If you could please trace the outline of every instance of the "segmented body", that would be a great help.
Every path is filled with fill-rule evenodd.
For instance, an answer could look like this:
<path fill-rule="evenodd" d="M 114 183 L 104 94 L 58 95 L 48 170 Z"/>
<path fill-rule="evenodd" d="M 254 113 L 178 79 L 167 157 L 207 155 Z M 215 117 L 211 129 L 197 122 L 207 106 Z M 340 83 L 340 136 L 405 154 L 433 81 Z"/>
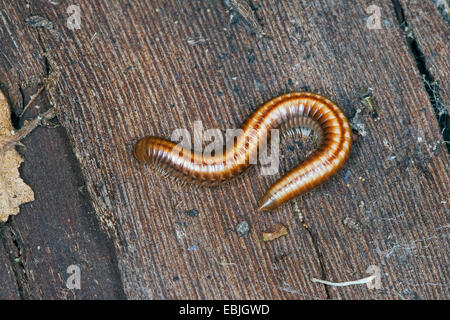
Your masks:
<path fill-rule="evenodd" d="M 280 129 L 291 133 L 297 130 L 310 129 L 317 135 L 318 147 L 308 158 L 282 177 L 269 188 L 261 199 L 259 206 L 261 210 L 271 210 L 292 199 L 311 190 L 331 177 L 340 169 L 348 158 L 352 143 L 352 132 L 347 118 L 337 105 L 323 96 L 307 92 L 298 92 L 281 95 L 267 102 L 255 111 L 242 126 L 243 132 L 237 139 L 233 147 L 220 154 L 212 156 L 204 156 L 179 147 L 176 143 L 157 137 L 147 137 L 138 141 L 134 149 L 137 159 L 143 162 L 153 164 L 174 176 L 185 179 L 191 182 L 210 183 L 223 181 L 237 176 L 250 165 L 250 160 L 257 153 L 260 141 L 265 141 L 270 135 L 271 129 Z"/>

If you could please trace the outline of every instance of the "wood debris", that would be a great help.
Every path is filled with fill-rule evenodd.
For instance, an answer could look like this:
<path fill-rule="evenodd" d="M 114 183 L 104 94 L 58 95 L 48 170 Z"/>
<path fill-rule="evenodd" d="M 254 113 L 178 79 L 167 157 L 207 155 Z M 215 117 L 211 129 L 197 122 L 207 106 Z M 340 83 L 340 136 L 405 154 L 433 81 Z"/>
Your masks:
<path fill-rule="evenodd" d="M 276 224 L 274 227 L 273 231 L 269 232 L 263 232 L 262 235 L 262 241 L 266 242 L 267 241 L 272 241 L 288 234 L 287 228 L 284 225 L 280 224 Z"/>

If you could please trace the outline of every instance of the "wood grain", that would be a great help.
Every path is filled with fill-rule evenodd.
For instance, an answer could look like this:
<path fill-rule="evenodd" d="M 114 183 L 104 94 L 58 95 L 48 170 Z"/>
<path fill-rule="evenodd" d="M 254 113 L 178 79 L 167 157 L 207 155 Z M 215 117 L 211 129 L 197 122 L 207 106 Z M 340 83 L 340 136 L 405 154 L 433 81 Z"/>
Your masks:
<path fill-rule="evenodd" d="M 240 24 L 230 25 L 228 12 L 221 1 L 80 1 L 82 29 L 70 31 L 66 26 L 66 4 L 50 5 L 45 1 L 33 2 L 30 13 L 46 17 L 52 22 L 60 36 L 49 30 L 40 30 L 41 43 L 62 75 L 49 99 L 62 110 L 60 120 L 70 138 L 98 219 L 113 241 L 124 290 L 128 298 L 303 299 L 327 298 L 358 299 L 427 299 L 448 297 L 448 187 L 448 157 L 440 147 L 440 131 L 416 65 L 390 3 L 379 1 L 382 14 L 382 30 L 371 30 L 366 27 L 366 9 L 374 1 L 263 1 L 257 12 L 272 40 L 248 34 Z M 306 89 L 325 95 L 336 101 L 350 117 L 362 106 L 358 94 L 359 87 L 370 87 L 376 100 L 379 120 L 364 115 L 363 121 L 367 134 L 359 139 L 346 166 L 337 177 L 294 203 L 267 214 L 257 212 L 257 201 L 277 176 L 262 176 L 254 168 L 233 183 L 211 189 L 177 185 L 159 176 L 148 167 L 138 164 L 130 152 L 136 139 L 149 134 L 169 136 L 175 128 L 192 128 L 194 120 L 202 120 L 205 128 L 235 128 L 260 104 L 281 93 Z M 334 288 L 311 282 L 312 277 L 336 281 L 354 280 L 367 276 L 366 269 L 373 264 L 382 271 L 382 289 L 371 290 L 365 286 Z M 291 143 L 282 148 L 284 157 L 280 171 L 285 172 L 306 154 L 298 144 Z M 277 223 L 288 226 L 288 236 L 266 243 L 260 242 L 260 234 Z M 251 228 L 247 237 L 240 237 L 233 228 L 242 220 L 248 221 Z M 199 214 L 186 214 L 194 208 Z M 301 215 L 309 228 L 302 226 Z"/>
<path fill-rule="evenodd" d="M 20 296 L 12 267 L 11 266 L 10 261 L 4 250 L 3 244 L 0 242 L 0 283 L 2 283 L 2 288 L 0 291 L 0 300 L 20 299 Z"/>

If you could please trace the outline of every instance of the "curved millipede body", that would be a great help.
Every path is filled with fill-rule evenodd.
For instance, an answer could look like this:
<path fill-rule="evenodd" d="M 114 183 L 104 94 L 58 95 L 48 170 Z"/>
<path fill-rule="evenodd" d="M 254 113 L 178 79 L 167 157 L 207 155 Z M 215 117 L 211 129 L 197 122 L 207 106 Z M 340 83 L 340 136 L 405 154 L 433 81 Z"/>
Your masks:
<path fill-rule="evenodd" d="M 259 209 L 264 210 L 271 210 L 292 199 L 311 190 L 334 175 L 343 165 L 349 156 L 352 143 L 352 132 L 348 121 L 345 115 L 335 103 L 320 95 L 307 92 L 297 92 L 282 95 L 267 102 L 254 112 L 242 126 L 243 132 L 237 138 L 233 147 L 225 150 L 220 154 L 212 156 L 204 156 L 182 148 L 175 143 L 161 138 L 151 136 L 139 140 L 135 145 L 134 152 L 138 160 L 155 165 L 169 174 L 194 182 L 209 183 L 218 182 L 232 178 L 238 175 L 249 166 L 249 159 L 258 152 L 259 143 L 269 137 L 271 129 L 278 129 L 291 131 L 306 128 L 314 131 L 318 139 L 318 147 L 307 159 L 283 176 L 270 187 L 261 199 Z"/>

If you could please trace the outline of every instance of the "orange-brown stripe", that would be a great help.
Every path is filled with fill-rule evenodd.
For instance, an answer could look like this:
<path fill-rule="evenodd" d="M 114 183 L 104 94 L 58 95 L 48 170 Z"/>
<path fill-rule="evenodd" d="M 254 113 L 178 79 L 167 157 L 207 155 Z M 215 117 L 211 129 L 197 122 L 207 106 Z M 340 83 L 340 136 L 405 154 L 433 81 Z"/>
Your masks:
<path fill-rule="evenodd" d="M 270 130 L 282 125 L 292 119 L 282 119 L 284 114 L 297 117 L 300 125 L 305 125 L 306 117 L 311 118 L 319 124 L 322 143 L 313 155 L 282 177 L 267 190 L 260 203 L 260 210 L 270 210 L 276 208 L 291 199 L 309 191 L 313 188 L 327 180 L 337 172 L 348 158 L 350 152 L 352 141 L 351 129 L 347 119 L 337 105 L 324 97 L 313 93 L 303 92 L 282 95 L 267 102 L 254 112 L 243 124 L 243 132 L 232 149 L 210 157 L 203 157 L 190 150 L 183 150 L 182 157 L 175 143 L 156 137 L 147 137 L 139 140 L 135 146 L 135 155 L 142 162 L 151 163 L 164 168 L 177 177 L 185 178 L 189 181 L 197 181 L 204 183 L 226 180 L 238 175 L 249 166 L 248 162 L 258 150 L 259 138 L 269 136 Z M 250 139 L 249 133 L 254 129 L 258 139 Z M 245 159 L 244 163 L 238 163 L 240 159 Z M 268 118 L 272 121 L 267 126 Z M 304 100 L 304 106 L 299 105 Z M 305 110 L 309 111 L 305 117 Z"/>

